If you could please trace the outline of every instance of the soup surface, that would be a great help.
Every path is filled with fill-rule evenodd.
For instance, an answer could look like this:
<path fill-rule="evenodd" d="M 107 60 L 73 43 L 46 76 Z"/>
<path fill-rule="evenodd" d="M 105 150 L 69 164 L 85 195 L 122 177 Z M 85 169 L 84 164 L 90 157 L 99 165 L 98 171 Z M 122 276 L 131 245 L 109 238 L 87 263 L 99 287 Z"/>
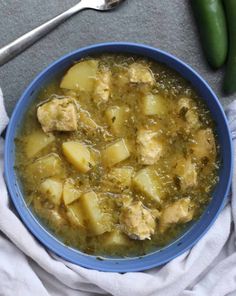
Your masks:
<path fill-rule="evenodd" d="M 214 123 L 207 108 L 188 82 L 162 64 L 137 57 L 107 54 L 98 57 L 82 60 L 75 64 L 65 73 L 42 90 L 37 99 L 27 111 L 20 131 L 16 139 L 16 169 L 23 186 L 26 201 L 35 213 L 52 232 L 66 244 L 87 253 L 97 255 L 140 256 L 169 243 L 181 233 L 190 221 L 198 218 L 210 200 L 212 190 L 218 179 L 218 146 L 214 128 Z"/>

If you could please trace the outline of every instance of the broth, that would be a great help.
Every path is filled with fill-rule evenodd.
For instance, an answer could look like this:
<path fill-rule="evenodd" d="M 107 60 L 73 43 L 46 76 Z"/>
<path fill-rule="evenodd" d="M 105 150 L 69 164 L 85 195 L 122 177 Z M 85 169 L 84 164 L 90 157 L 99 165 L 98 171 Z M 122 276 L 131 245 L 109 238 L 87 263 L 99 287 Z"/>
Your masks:
<path fill-rule="evenodd" d="M 168 244 L 184 231 L 190 221 L 198 219 L 210 200 L 212 190 L 218 181 L 218 153 L 219 149 L 213 120 L 207 107 L 189 83 L 178 74 L 164 65 L 142 58 L 124 55 L 106 54 L 98 57 L 85 59 L 74 65 L 61 79 L 57 79 L 44 88 L 25 114 L 21 129 L 16 139 L 16 170 L 23 185 L 25 199 L 32 210 L 55 235 L 66 244 L 89 254 L 119 256 L 140 256 Z"/>

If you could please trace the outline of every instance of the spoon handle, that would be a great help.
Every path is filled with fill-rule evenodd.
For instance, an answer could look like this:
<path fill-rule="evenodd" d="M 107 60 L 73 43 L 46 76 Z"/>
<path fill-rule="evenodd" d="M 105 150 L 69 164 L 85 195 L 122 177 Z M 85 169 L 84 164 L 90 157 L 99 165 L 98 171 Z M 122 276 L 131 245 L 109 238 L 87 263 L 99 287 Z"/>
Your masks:
<path fill-rule="evenodd" d="M 28 47 L 44 36 L 49 32 L 54 29 L 60 24 L 66 20 L 74 14 L 86 8 L 84 5 L 83 1 L 80 1 L 79 3 L 68 10 L 59 15 L 52 19 L 41 25 L 29 32 L 23 35 L 14 41 L 5 46 L 0 49 L 0 66 L 4 65 L 6 63 Z"/>

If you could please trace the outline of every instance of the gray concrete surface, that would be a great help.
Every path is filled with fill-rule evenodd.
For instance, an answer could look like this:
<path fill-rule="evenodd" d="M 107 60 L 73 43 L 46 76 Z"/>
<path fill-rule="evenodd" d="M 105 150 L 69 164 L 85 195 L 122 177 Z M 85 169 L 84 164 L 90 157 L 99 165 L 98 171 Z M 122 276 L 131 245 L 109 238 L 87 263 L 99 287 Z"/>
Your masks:
<path fill-rule="evenodd" d="M 233 96 L 229 97 L 224 97 L 221 90 L 223 70 L 215 72 L 209 68 L 203 56 L 190 6 L 188 0 L 126 0 L 125 4 L 115 11 L 107 13 L 101 13 L 93 11 L 84 11 L 76 15 L 12 61 L 0 68 L 0 84 L 4 93 L 8 114 L 10 115 L 16 103 L 23 91 L 32 79 L 46 66 L 61 56 L 80 47 L 95 43 L 109 41 L 125 41 L 145 43 L 165 50 L 184 60 L 200 73 L 210 84 L 224 105 L 233 100 Z M 0 47 L 11 41 L 17 37 L 56 15 L 77 2 L 77 0 L 0 0 Z"/>

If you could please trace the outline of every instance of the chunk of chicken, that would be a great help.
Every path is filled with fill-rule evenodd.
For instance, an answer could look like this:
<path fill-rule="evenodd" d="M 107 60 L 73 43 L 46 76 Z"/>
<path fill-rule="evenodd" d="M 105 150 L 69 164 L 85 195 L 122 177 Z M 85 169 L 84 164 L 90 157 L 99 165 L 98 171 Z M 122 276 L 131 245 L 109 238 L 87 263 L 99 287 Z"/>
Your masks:
<path fill-rule="evenodd" d="M 49 226 L 56 226 L 58 229 L 64 226 L 62 225 L 66 225 L 67 222 L 62 216 L 59 212 L 57 208 L 47 208 L 43 202 L 40 197 L 36 196 L 33 200 L 33 206 L 36 213 L 36 214 L 47 221 Z"/>
<path fill-rule="evenodd" d="M 197 174 L 195 164 L 193 163 L 192 162 L 190 158 L 186 159 L 183 158 L 183 159 L 178 160 L 175 168 L 175 172 L 178 177 L 179 177 L 180 181 L 181 189 L 184 190 L 190 187 L 192 187 L 197 185 Z"/>
<path fill-rule="evenodd" d="M 155 83 L 155 79 L 153 74 L 150 68 L 139 63 L 132 63 L 129 68 L 129 72 L 130 82 L 135 83 L 140 83 L 152 85 Z"/>
<path fill-rule="evenodd" d="M 96 123 L 91 117 L 90 113 L 87 111 L 81 108 L 80 107 L 79 114 L 79 122 L 82 128 L 87 131 L 92 131 L 96 130 L 99 126 Z"/>
<path fill-rule="evenodd" d="M 162 212 L 160 219 L 160 231 L 163 232 L 169 227 L 173 224 L 180 223 L 185 223 L 191 221 L 193 218 L 194 212 L 193 205 L 190 199 L 191 198 L 183 198 L 166 207 Z"/>
<path fill-rule="evenodd" d="M 136 202 L 128 204 L 122 209 L 120 216 L 120 222 L 122 231 L 127 234 L 130 238 L 135 239 L 141 240 L 150 239 L 151 235 L 154 233 L 155 229 L 155 220 L 152 215 L 148 210 L 144 208 L 141 202 L 139 201 L 140 202 Z"/>
<path fill-rule="evenodd" d="M 196 109 L 196 105 L 194 101 L 188 98 L 184 97 L 183 97 L 178 101 L 177 105 L 177 109 L 178 113 L 183 115 L 188 125 L 187 130 L 190 126 L 190 128 L 198 128 L 200 124 L 198 115 L 195 109 Z"/>
<path fill-rule="evenodd" d="M 196 111 L 191 109 L 187 111 L 185 115 L 185 118 L 190 128 L 198 128 L 200 124 L 198 115 Z"/>
<path fill-rule="evenodd" d="M 205 158 L 203 157 L 211 158 L 211 157 L 215 158 L 216 154 L 216 147 L 214 135 L 212 129 L 208 128 L 206 129 L 202 129 L 197 132 L 195 137 L 194 140 L 195 140 L 193 144 L 191 144 L 191 148 L 193 152 L 193 155 L 197 158 Z"/>
<path fill-rule="evenodd" d="M 37 116 L 40 123 L 44 132 L 59 131 L 75 131 L 77 128 L 77 116 L 76 107 L 72 100 L 68 98 L 62 99 L 52 99 L 51 101 L 47 102 L 37 108 Z"/>
<path fill-rule="evenodd" d="M 93 95 L 93 99 L 96 103 L 107 102 L 109 98 L 110 94 L 111 73 L 109 70 L 103 70 L 98 74 L 96 79 L 94 91 Z"/>
<path fill-rule="evenodd" d="M 187 112 L 191 107 L 191 100 L 189 98 L 183 97 L 179 99 L 177 105 L 177 109 L 178 113 L 180 113 L 184 111 Z"/>
<path fill-rule="evenodd" d="M 144 129 L 140 129 L 137 134 L 138 154 L 139 152 L 140 159 L 140 163 L 146 165 L 151 165 L 158 161 L 161 156 L 163 152 L 163 146 L 161 142 L 157 139 L 157 132 L 154 132 L 150 130 Z"/>

